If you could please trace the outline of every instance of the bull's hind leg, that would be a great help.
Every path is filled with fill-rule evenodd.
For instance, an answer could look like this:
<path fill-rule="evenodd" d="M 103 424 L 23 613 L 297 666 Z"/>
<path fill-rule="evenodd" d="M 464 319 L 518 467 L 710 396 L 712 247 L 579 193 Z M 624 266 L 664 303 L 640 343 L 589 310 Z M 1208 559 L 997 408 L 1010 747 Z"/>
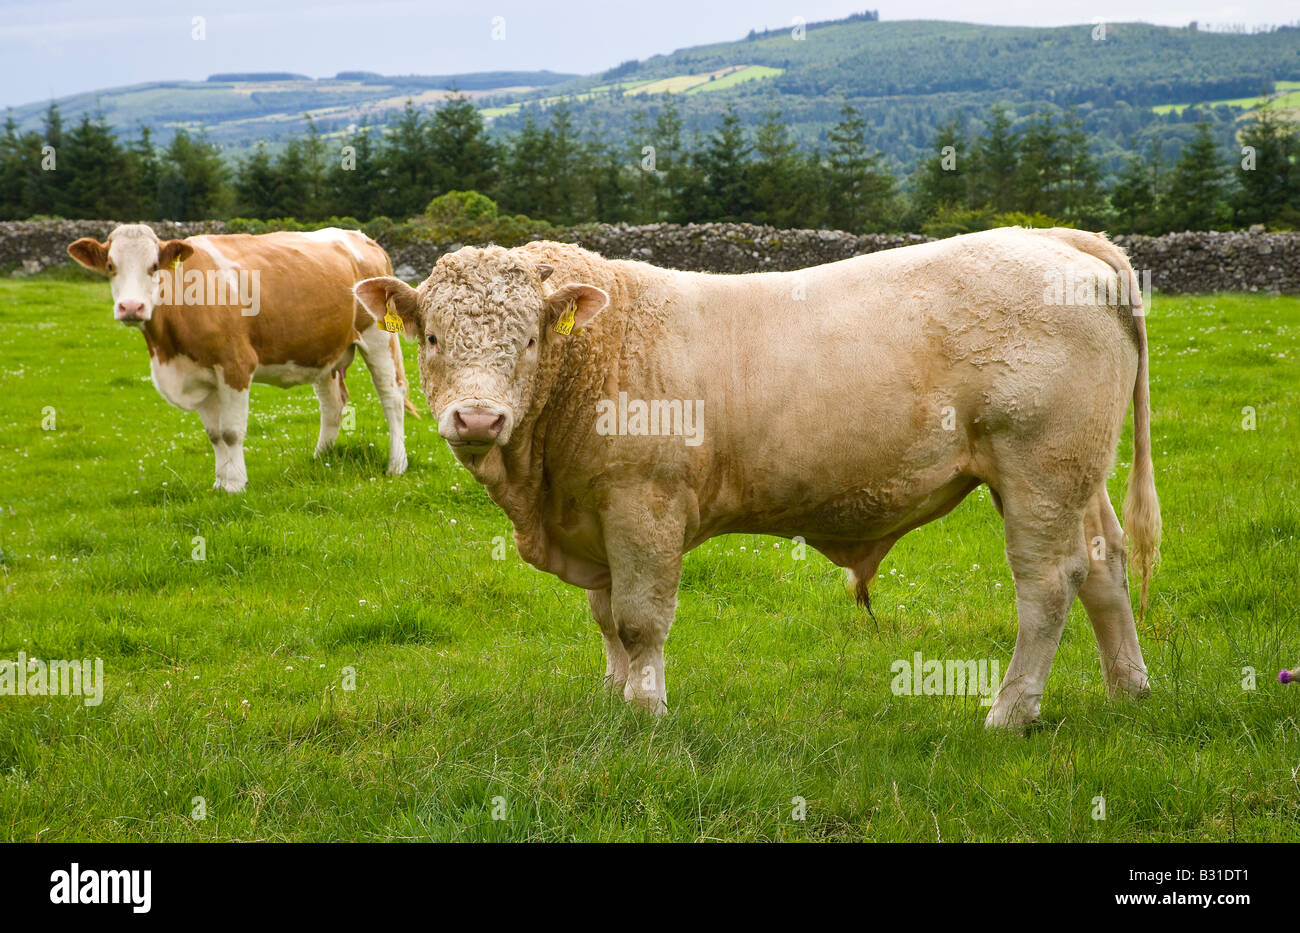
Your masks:
<path fill-rule="evenodd" d="M 1014 487 L 1001 486 L 1006 532 L 1006 554 L 1013 573 L 1017 597 L 1018 632 L 1013 655 L 985 724 L 990 727 L 1016 728 L 1027 724 L 1038 718 L 1044 688 L 1070 608 L 1089 571 L 1082 505 L 1073 505 L 1059 493 L 1028 481 Z"/>
<path fill-rule="evenodd" d="M 628 672 L 628 656 L 614 621 L 611 603 L 611 591 L 607 589 L 587 591 L 590 608 L 600 628 L 605 645 L 606 659 L 605 686 L 624 693 Z"/>
<path fill-rule="evenodd" d="M 331 370 L 314 384 L 314 389 L 320 405 L 320 429 L 314 456 L 318 457 L 332 447 L 336 442 L 340 429 L 343 409 L 345 404 L 342 383 L 342 373 L 338 370 Z"/>
<path fill-rule="evenodd" d="M 396 365 L 391 345 L 393 337 L 390 333 L 375 326 L 370 326 L 362 333 L 358 345 L 380 399 L 387 422 L 390 436 L 390 446 L 387 472 L 391 475 L 400 475 L 406 471 L 408 464 L 404 435 L 405 396 L 397 380 Z"/>
<path fill-rule="evenodd" d="M 1096 636 L 1104 679 L 1110 696 L 1146 696 L 1149 692 L 1149 683 L 1138 640 L 1128 588 L 1126 557 L 1123 547 L 1122 530 L 1104 485 L 1089 503 L 1085 517 L 1085 525 L 1090 561 L 1089 577 L 1079 591 L 1079 597 L 1088 614 Z"/>

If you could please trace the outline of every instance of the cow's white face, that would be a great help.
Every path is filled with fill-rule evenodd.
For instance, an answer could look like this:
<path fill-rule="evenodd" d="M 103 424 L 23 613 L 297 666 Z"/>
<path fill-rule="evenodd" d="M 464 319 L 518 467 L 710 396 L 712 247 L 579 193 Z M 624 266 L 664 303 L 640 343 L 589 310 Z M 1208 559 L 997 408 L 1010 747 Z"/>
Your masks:
<path fill-rule="evenodd" d="M 133 224 L 118 226 L 103 244 L 89 237 L 80 239 L 68 246 L 68 252 L 79 264 L 108 276 L 112 294 L 114 319 L 130 326 L 141 327 L 151 319 L 157 302 L 158 288 L 157 273 L 190 256 L 194 249 L 182 240 L 160 241 L 148 225 Z"/>
<path fill-rule="evenodd" d="M 419 361 L 422 389 L 438 422 L 439 432 L 461 459 L 472 463 L 495 446 L 508 446 L 521 417 L 529 410 L 536 392 L 539 364 L 556 341 L 566 339 L 555 327 L 570 311 L 573 322 L 560 325 L 560 331 L 587 324 L 609 302 L 606 292 L 588 285 L 570 284 L 548 293 L 542 284 L 551 269 L 524 263 L 499 246 L 483 249 L 467 248 L 440 259 L 428 279 L 417 290 L 394 278 L 373 279 L 357 284 L 356 295 L 377 319 L 383 321 L 390 300 L 408 335 L 419 342 Z"/>

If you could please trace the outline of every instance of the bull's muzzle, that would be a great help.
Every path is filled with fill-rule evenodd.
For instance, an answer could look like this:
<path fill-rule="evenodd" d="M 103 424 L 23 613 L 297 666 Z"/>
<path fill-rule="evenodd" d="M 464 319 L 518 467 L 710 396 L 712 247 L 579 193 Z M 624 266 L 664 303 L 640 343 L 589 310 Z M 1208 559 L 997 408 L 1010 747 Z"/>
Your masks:
<path fill-rule="evenodd" d="M 476 407 L 455 408 L 452 413 L 450 437 L 446 438 L 453 447 L 467 447 L 474 448 L 489 447 L 498 441 L 507 422 L 506 413 L 495 409 Z"/>

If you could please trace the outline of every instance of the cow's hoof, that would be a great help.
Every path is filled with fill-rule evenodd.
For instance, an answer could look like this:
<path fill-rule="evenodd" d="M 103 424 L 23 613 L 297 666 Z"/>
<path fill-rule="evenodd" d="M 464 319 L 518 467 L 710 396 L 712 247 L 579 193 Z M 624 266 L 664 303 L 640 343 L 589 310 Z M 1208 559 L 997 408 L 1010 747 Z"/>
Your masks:
<path fill-rule="evenodd" d="M 404 457 L 399 461 L 392 461 L 391 459 L 387 469 L 387 474 L 391 476 L 399 476 L 405 473 L 408 467 L 408 460 Z"/>

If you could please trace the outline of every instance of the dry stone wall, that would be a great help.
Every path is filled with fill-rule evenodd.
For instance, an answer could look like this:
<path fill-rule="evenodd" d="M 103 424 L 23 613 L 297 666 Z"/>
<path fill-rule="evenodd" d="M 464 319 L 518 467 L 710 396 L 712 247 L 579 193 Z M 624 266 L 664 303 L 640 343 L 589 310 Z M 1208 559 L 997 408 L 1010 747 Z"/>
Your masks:
<path fill-rule="evenodd" d="M 870 234 L 860 235 L 824 230 L 783 230 L 746 224 L 637 225 L 584 225 L 562 231 L 556 236 L 614 258 L 636 259 L 671 268 L 730 273 L 795 269 L 929 240 L 921 235 Z M 1172 293 L 1231 291 L 1300 294 L 1300 233 L 1270 233 L 1255 230 L 1236 232 L 1187 232 L 1154 237 L 1119 236 L 1114 239 L 1128 250 L 1134 269 L 1150 271 L 1153 288 Z M 17 276 L 34 274 L 67 262 L 66 245 L 81 236 L 106 237 L 116 223 L 109 221 L 50 221 L 0 222 L 0 271 Z M 465 244 L 419 240 L 395 245 L 386 244 L 398 273 L 409 280 L 423 278 L 440 255 Z M 219 221 L 177 223 L 161 222 L 153 225 L 163 238 L 225 232 L 227 226 Z"/>

